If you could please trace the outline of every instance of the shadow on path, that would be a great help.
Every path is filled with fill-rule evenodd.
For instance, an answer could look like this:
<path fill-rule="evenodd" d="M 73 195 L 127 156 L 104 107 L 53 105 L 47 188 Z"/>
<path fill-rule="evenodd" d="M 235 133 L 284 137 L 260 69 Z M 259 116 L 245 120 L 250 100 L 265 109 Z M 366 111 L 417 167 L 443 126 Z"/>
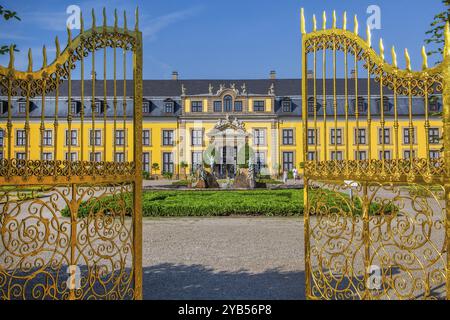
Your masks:
<path fill-rule="evenodd" d="M 184 265 L 166 263 L 143 268 L 143 281 L 144 299 L 166 300 L 179 299 L 251 299 L 298 300 L 305 299 L 305 279 L 304 272 L 289 272 L 276 269 L 270 269 L 260 273 L 251 273 L 245 270 L 241 270 L 233 272 L 227 271 L 218 271 L 202 265 Z"/>

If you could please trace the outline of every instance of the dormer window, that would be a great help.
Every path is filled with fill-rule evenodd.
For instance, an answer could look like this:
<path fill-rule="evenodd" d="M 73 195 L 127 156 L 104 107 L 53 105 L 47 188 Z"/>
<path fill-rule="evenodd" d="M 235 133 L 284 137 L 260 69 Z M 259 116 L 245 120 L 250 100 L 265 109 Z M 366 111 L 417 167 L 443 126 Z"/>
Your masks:
<path fill-rule="evenodd" d="M 291 100 L 287 100 L 287 99 L 282 101 L 282 111 L 285 112 L 291 112 L 292 110 Z"/>
<path fill-rule="evenodd" d="M 202 112 L 202 101 L 192 101 L 191 110 L 191 112 Z"/>
<path fill-rule="evenodd" d="M 256 112 L 264 112 L 265 110 L 265 101 L 263 100 L 256 100 L 255 102 L 254 100 L 253 106 L 253 110 Z"/>
<path fill-rule="evenodd" d="M 148 101 L 143 101 L 143 113 L 146 114 L 150 113 L 150 102 Z"/>
<path fill-rule="evenodd" d="M 432 112 L 438 112 L 439 110 L 439 97 L 434 95 L 429 97 L 429 111 Z"/>
<path fill-rule="evenodd" d="M 365 99 L 361 96 L 357 98 L 357 107 L 358 112 L 366 112 L 366 106 Z M 353 100 L 353 105 L 355 109 L 355 113 L 356 112 L 356 108 L 355 103 L 356 105 L 356 99 Z"/>
<path fill-rule="evenodd" d="M 21 114 L 25 114 L 26 112 L 26 102 L 21 101 L 21 102 L 18 103 L 18 112 Z"/>
<path fill-rule="evenodd" d="M 1 114 L 5 114 L 8 110 L 8 102 L 6 101 L 0 101 L 0 112 Z"/>
<path fill-rule="evenodd" d="M 320 108 L 321 105 L 317 102 L 317 98 L 316 101 L 316 107 L 314 107 L 314 97 L 310 97 L 308 100 L 308 113 L 313 115 L 316 109 L 316 114 Z"/>
<path fill-rule="evenodd" d="M 230 95 L 226 95 L 223 100 L 224 110 L 224 112 L 232 112 L 232 97 Z"/>
<path fill-rule="evenodd" d="M 385 95 L 383 98 L 383 112 L 389 112 L 391 108 L 391 107 L 388 96 L 387 98 Z M 381 98 L 378 98 L 377 100 L 378 110 L 382 111 L 381 110 Z"/>
<path fill-rule="evenodd" d="M 76 114 L 78 113 L 77 102 L 73 101 L 71 101 L 70 106 L 70 111 L 72 115 Z"/>
<path fill-rule="evenodd" d="M 101 101 L 95 101 L 93 108 L 94 106 L 94 112 L 95 114 L 99 114 L 101 113 L 102 105 Z"/>
<path fill-rule="evenodd" d="M 164 104 L 164 109 L 165 113 L 173 113 L 174 111 L 174 102 L 172 101 L 166 101 Z"/>

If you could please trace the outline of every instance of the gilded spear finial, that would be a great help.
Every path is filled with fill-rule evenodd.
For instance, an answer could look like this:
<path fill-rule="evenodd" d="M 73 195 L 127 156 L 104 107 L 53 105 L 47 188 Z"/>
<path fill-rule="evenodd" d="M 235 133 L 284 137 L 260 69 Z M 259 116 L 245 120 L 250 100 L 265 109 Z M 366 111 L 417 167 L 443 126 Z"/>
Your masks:
<path fill-rule="evenodd" d="M 344 11 L 343 16 L 343 27 L 342 25 L 343 30 L 346 30 L 347 28 L 347 15 L 346 11 Z"/>
<path fill-rule="evenodd" d="M 56 55 L 57 59 L 60 55 L 60 45 L 59 40 L 57 35 L 55 38 Z"/>
<path fill-rule="evenodd" d="M 317 31 L 317 22 L 315 14 L 313 14 L 313 19 L 312 17 L 313 21 L 313 31 Z"/>
<path fill-rule="evenodd" d="M 383 61 L 385 58 L 384 52 L 385 50 L 382 38 L 380 38 L 379 43 L 380 55 Z"/>
<path fill-rule="evenodd" d="M 444 57 L 446 56 L 450 56 L 450 24 L 447 20 L 444 30 L 444 39 L 445 43 L 444 48 Z"/>
<path fill-rule="evenodd" d="M 103 19 L 103 23 L 102 28 L 103 26 L 103 32 L 106 32 L 107 22 L 106 13 L 106 9 L 104 6 L 102 12 Z"/>
<path fill-rule="evenodd" d="M 327 17 L 326 16 L 326 11 L 323 11 L 322 20 L 322 29 L 325 30 L 326 28 Z"/>
<path fill-rule="evenodd" d="M 332 28 L 335 29 L 336 27 L 336 12 L 337 11 L 333 10 L 332 17 Z"/>
<path fill-rule="evenodd" d="M 127 32 L 127 17 L 125 9 L 123 14 L 124 18 L 124 31 Z"/>
<path fill-rule="evenodd" d="M 9 52 L 9 68 L 12 69 L 14 68 L 14 45 L 10 45 Z"/>
<path fill-rule="evenodd" d="M 305 18 L 304 15 L 304 8 L 301 8 L 300 13 L 300 22 L 301 34 L 306 34 Z"/>
<path fill-rule="evenodd" d="M 71 45 L 72 41 L 72 36 L 70 27 L 67 27 L 68 41 L 68 45 Z"/>
<path fill-rule="evenodd" d="M 395 48 L 393 45 L 391 49 L 392 61 L 392 65 L 395 67 L 397 67 L 397 55 L 395 49 Z"/>
<path fill-rule="evenodd" d="M 80 11 L 80 33 L 83 33 L 84 31 L 84 21 L 82 13 L 82 11 Z"/>
<path fill-rule="evenodd" d="M 33 49 L 29 48 L 28 53 L 28 72 L 32 72 L 33 67 L 32 54 L 32 50 Z"/>
<path fill-rule="evenodd" d="M 371 35 L 371 29 L 368 23 L 366 29 L 366 34 L 367 38 L 366 40 L 369 47 L 371 47 L 372 46 L 371 41 L 372 36 Z"/>
<path fill-rule="evenodd" d="M 354 33 L 357 34 L 358 34 L 359 30 L 359 25 L 356 13 L 354 16 Z"/>
<path fill-rule="evenodd" d="M 425 46 L 422 46 L 422 50 L 421 52 L 423 61 L 422 65 L 422 69 L 424 70 L 428 68 L 428 57 Z"/>
<path fill-rule="evenodd" d="M 47 54 L 45 45 L 44 44 L 42 52 L 43 54 L 43 64 L 42 68 L 45 68 L 47 65 Z"/>
<path fill-rule="evenodd" d="M 409 71 L 411 71 L 411 62 L 408 50 L 406 47 L 404 53 L 405 54 L 406 68 Z"/>
<path fill-rule="evenodd" d="M 136 7 L 135 16 L 135 31 L 138 31 L 139 29 L 139 9 L 140 8 Z"/>
<path fill-rule="evenodd" d="M 93 8 L 91 12 L 92 16 L 92 29 L 95 29 L 96 27 L 96 23 L 95 12 Z"/>
<path fill-rule="evenodd" d="M 117 9 L 115 9 L 114 12 L 114 31 L 117 32 L 118 26 L 118 20 Z"/>

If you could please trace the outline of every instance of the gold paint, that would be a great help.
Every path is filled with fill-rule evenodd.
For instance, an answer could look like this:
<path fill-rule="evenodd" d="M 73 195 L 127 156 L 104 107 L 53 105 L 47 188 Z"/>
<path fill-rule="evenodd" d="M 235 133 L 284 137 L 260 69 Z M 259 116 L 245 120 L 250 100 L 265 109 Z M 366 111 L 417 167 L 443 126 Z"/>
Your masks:
<path fill-rule="evenodd" d="M 301 33 L 304 34 L 306 33 L 305 19 L 304 14 L 304 10 L 305 9 L 301 8 L 300 16 L 301 26 Z"/>
<path fill-rule="evenodd" d="M 422 65 L 422 69 L 424 70 L 428 68 L 428 56 L 426 52 L 425 46 L 422 46 L 422 50 L 421 52 L 423 61 Z"/>
<path fill-rule="evenodd" d="M 411 62 L 410 57 L 408 51 L 407 47 L 406 49 L 405 47 L 404 56 L 405 54 L 406 70 L 411 71 Z"/>
<path fill-rule="evenodd" d="M 383 61 L 385 59 L 384 52 L 385 49 L 384 48 L 383 42 L 382 38 L 380 38 L 379 43 L 380 56 Z"/>
<path fill-rule="evenodd" d="M 395 51 L 395 47 L 393 45 L 391 49 L 392 60 L 392 64 L 394 68 L 397 68 L 397 55 Z"/>
<path fill-rule="evenodd" d="M 343 16 L 343 24 L 342 29 L 345 30 L 347 29 L 347 13 L 348 12 L 344 11 Z"/>

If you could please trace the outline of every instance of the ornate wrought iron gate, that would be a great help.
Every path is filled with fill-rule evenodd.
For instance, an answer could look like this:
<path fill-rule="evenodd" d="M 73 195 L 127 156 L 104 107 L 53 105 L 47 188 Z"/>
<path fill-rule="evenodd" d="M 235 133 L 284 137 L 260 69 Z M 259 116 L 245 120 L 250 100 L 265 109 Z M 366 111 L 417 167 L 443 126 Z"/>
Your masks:
<path fill-rule="evenodd" d="M 82 17 L 80 34 L 73 38 L 69 29 L 67 47 L 61 52 L 56 38 L 56 59 L 48 66 L 45 46 L 43 50 L 43 67 L 34 72 L 30 50 L 28 70 L 23 72 L 14 68 L 14 52 L 11 47 L 9 67 L 0 66 L 1 105 L 0 124 L 1 133 L 0 182 L 0 299 L 140 299 L 142 295 L 141 165 L 142 157 L 142 43 L 137 10 L 135 28 L 131 30 L 127 29 L 126 13 L 123 17 L 123 27 L 118 27 L 117 11 L 112 28 L 108 26 L 104 9 L 102 26 L 97 26 L 93 11 L 91 29 L 84 31 Z M 132 80 L 127 80 L 127 66 L 132 58 Z M 104 74 L 97 79 L 97 62 L 102 62 L 100 71 Z M 85 69 L 89 66 L 91 72 L 85 80 Z"/>
<path fill-rule="evenodd" d="M 341 29 L 336 26 L 336 16 L 333 11 L 332 27 L 327 30 L 325 12 L 321 31 L 317 29 L 315 16 L 312 32 L 307 33 L 302 10 L 301 20 L 302 42 L 302 93 L 303 139 L 305 186 L 304 192 L 305 208 L 306 294 L 309 299 L 411 299 L 450 298 L 450 264 L 448 235 L 450 231 L 450 96 L 450 35 L 448 23 L 445 30 L 445 48 L 443 62 L 432 68 L 428 68 L 426 55 L 423 50 L 423 70 L 418 72 L 411 71 L 409 54 L 405 49 L 406 71 L 397 68 L 396 50 L 392 49 L 392 64 L 385 61 L 383 44 L 380 39 L 380 54 L 372 49 L 370 29 L 365 40 L 358 36 L 358 20 L 354 18 L 354 32 L 346 30 L 347 21 L 345 13 Z M 432 127 L 438 127 L 445 151 L 431 149 L 442 142 Z M 338 92 L 336 81 L 339 74 L 343 74 L 343 92 Z M 308 73 L 308 63 L 312 59 L 312 70 Z M 349 79 L 349 64 L 354 71 Z M 444 98 L 440 106 L 440 94 Z"/>

